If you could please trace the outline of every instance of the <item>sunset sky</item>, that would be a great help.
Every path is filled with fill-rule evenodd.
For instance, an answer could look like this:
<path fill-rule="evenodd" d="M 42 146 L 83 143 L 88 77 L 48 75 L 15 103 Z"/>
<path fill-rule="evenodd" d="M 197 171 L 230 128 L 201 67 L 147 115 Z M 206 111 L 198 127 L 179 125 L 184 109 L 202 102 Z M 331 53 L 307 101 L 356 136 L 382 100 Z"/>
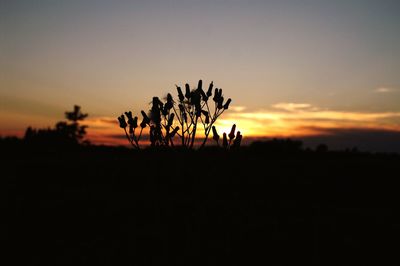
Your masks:
<path fill-rule="evenodd" d="M 238 0 L 134 1 L 44 0 L 38 1 L 0 0 L 0 136 L 22 135 L 27 126 L 40 127 L 53 126 L 55 122 L 63 119 L 63 113 L 78 103 L 88 113 L 89 137 L 96 143 L 119 144 L 123 135 L 116 122 L 116 117 L 128 109 L 138 114 L 141 109 L 148 110 L 152 96 L 164 97 L 169 91 L 175 95 L 175 84 L 182 85 L 189 83 L 194 87 L 201 78 L 206 85 L 213 80 L 216 87 L 223 88 L 225 96 L 232 98 L 232 107 L 218 124 L 223 131 L 235 122 L 246 137 L 311 137 L 351 135 L 353 139 L 366 135 L 375 137 L 376 141 L 388 141 L 387 134 L 395 137 L 390 140 L 395 142 L 400 134 L 400 0 L 300 0 L 252 1 Z"/>

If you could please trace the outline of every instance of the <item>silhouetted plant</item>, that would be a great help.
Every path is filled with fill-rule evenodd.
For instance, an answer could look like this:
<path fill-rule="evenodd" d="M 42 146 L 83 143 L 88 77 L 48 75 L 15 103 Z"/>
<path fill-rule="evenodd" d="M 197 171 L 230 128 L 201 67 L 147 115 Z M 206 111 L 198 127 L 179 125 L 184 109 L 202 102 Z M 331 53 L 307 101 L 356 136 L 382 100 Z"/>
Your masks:
<path fill-rule="evenodd" d="M 204 131 L 204 138 L 199 148 L 204 147 L 212 130 L 215 131 L 215 122 L 229 106 L 231 102 L 230 97 L 225 103 L 222 89 L 214 88 L 213 82 L 211 82 L 206 93 L 203 89 L 202 80 L 199 80 L 197 88 L 191 89 L 189 84 L 185 84 L 185 95 L 181 87 L 176 85 L 178 97 L 176 102 L 170 93 L 168 93 L 163 103 L 158 97 L 153 97 L 151 108 L 148 113 L 141 111 L 143 119 L 140 125 L 140 130 L 136 130 L 138 127 L 137 123 L 138 117 L 133 117 L 132 112 L 126 112 L 118 117 L 119 125 L 125 132 L 127 138 L 134 148 L 140 149 L 139 141 L 142 135 L 143 129 L 149 126 L 149 137 L 151 146 L 175 146 L 174 137 L 179 136 L 181 146 L 191 149 L 193 148 L 198 128 L 202 124 Z M 214 108 L 210 107 L 209 100 L 213 95 Z M 233 144 L 239 147 L 241 138 Z M 235 137 L 230 137 L 229 146 Z"/>

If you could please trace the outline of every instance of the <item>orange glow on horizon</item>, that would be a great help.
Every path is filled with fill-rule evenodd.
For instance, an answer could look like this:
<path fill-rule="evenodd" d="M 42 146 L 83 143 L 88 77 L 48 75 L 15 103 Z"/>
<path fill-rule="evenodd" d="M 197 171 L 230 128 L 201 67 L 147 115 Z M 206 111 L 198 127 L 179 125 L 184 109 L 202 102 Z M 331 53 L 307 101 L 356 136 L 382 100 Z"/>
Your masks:
<path fill-rule="evenodd" d="M 334 129 L 347 129 L 351 130 L 358 129 L 379 130 L 396 131 L 400 132 L 400 112 L 356 112 L 329 110 L 322 109 L 305 103 L 279 103 L 274 105 L 269 110 L 260 110 L 252 111 L 242 106 L 238 107 L 233 106 L 217 120 L 215 125 L 219 134 L 229 133 L 233 124 L 236 124 L 236 130 L 241 132 L 244 137 L 255 138 L 270 138 L 274 137 L 289 138 L 298 138 L 310 136 L 325 135 L 331 135 Z M 108 117 L 104 116 L 94 117 L 89 116 L 83 123 L 88 126 L 87 133 L 87 137 L 93 144 L 116 145 L 128 146 L 129 144 L 125 137 L 124 131 L 120 128 L 116 117 Z M 11 135 L 22 137 L 29 124 L 23 129 L 16 129 L 2 130 L 2 136 Z M 204 138 L 204 129 L 201 122 L 198 127 L 198 139 Z M 143 131 L 143 136 L 142 143 L 147 142 L 148 128 Z M 212 138 L 212 132 L 209 137 Z M 41 127 L 32 125 L 34 127 Z"/>
<path fill-rule="evenodd" d="M 271 110 L 263 111 L 248 111 L 243 107 L 233 108 L 225 114 L 217 121 L 215 125 L 219 134 L 225 133 L 229 133 L 233 124 L 236 124 L 236 130 L 241 132 L 244 137 L 258 138 L 279 137 L 302 137 L 332 134 L 331 129 L 360 129 L 379 130 L 400 131 L 400 113 L 393 112 L 371 113 L 325 110 L 306 104 L 288 104 L 282 103 L 274 105 Z M 127 141 L 124 137 L 124 132 L 118 125 L 116 118 L 104 117 L 88 119 L 87 124 L 89 127 L 89 138 L 93 143 L 100 144 L 126 145 Z M 204 138 L 204 129 L 200 123 L 198 130 L 198 138 Z M 142 134 L 147 135 L 147 129 Z"/>

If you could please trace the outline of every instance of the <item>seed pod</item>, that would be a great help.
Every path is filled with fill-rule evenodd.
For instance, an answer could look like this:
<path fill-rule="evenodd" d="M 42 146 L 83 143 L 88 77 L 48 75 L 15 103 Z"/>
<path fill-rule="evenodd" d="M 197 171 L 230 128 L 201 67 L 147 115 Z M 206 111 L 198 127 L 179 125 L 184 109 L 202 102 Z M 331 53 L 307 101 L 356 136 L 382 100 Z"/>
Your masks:
<path fill-rule="evenodd" d="M 132 113 L 130 110 L 129 112 L 125 112 L 125 114 L 128 120 L 128 124 L 131 126 L 133 126 L 134 121 L 133 120 Z"/>
<path fill-rule="evenodd" d="M 170 138 L 173 138 L 176 134 L 180 128 L 179 127 L 180 126 L 175 127 L 174 129 L 170 134 Z"/>
<path fill-rule="evenodd" d="M 164 106 L 164 107 L 161 112 L 162 112 L 162 113 L 164 117 L 167 116 L 168 112 L 168 110 L 169 110 L 167 106 L 168 104 L 167 102 Z"/>
<path fill-rule="evenodd" d="M 169 110 L 173 108 L 173 103 L 167 102 L 164 106 L 164 113 L 168 113 Z"/>
<path fill-rule="evenodd" d="M 205 101 L 208 101 L 208 97 L 204 91 L 203 89 L 198 89 L 200 93 L 203 100 L 203 101 L 207 102 Z"/>
<path fill-rule="evenodd" d="M 238 131 L 235 139 L 233 145 L 235 148 L 239 148 L 241 144 L 242 136 L 240 132 L 241 131 Z"/>
<path fill-rule="evenodd" d="M 142 110 L 141 113 L 143 117 L 143 123 L 144 121 L 147 125 L 150 121 L 150 120 L 146 113 Z"/>
<path fill-rule="evenodd" d="M 155 107 L 160 108 L 160 104 L 161 102 L 158 97 L 153 97 L 152 103 L 153 107 Z"/>
<path fill-rule="evenodd" d="M 223 107 L 223 103 L 224 97 L 221 96 L 219 99 L 218 104 L 217 102 L 217 107 L 218 109 L 222 109 Z"/>
<path fill-rule="evenodd" d="M 185 121 L 187 124 L 187 115 L 184 111 L 184 113 L 182 113 L 183 121 Z"/>
<path fill-rule="evenodd" d="M 186 83 L 185 86 L 185 91 L 186 89 L 185 93 L 185 97 L 188 99 L 190 99 L 191 94 L 190 91 L 190 87 L 188 83 Z"/>
<path fill-rule="evenodd" d="M 158 107 L 159 106 L 153 106 L 153 107 L 150 112 L 150 118 L 152 122 L 156 124 L 160 124 L 161 120 L 161 116 L 160 111 Z"/>
<path fill-rule="evenodd" d="M 137 128 L 138 124 L 137 125 L 138 119 L 138 118 L 136 115 L 133 119 L 133 125 L 132 123 L 133 128 Z"/>
<path fill-rule="evenodd" d="M 184 96 L 182 91 L 181 88 L 182 87 L 177 86 L 178 97 L 180 102 L 182 102 L 184 100 Z"/>
<path fill-rule="evenodd" d="M 233 125 L 229 134 L 230 135 L 228 135 L 230 140 L 231 140 L 235 138 L 235 134 L 236 126 L 234 123 Z"/>
<path fill-rule="evenodd" d="M 164 107 L 164 112 L 167 113 L 167 111 L 171 109 L 172 107 L 173 109 L 173 99 L 171 94 L 169 92 L 167 95 L 167 99 L 165 104 Z"/>
<path fill-rule="evenodd" d="M 165 109 L 164 108 L 164 107 L 163 103 L 159 100 L 158 104 L 158 108 L 161 110 Z"/>
<path fill-rule="evenodd" d="M 209 86 L 207 93 L 208 98 L 209 97 L 212 96 L 213 82 L 214 81 L 212 81 Z"/>
<path fill-rule="evenodd" d="M 217 142 L 219 141 L 220 136 L 219 136 L 215 127 L 216 126 L 212 126 L 213 135 L 213 139 Z"/>
<path fill-rule="evenodd" d="M 129 112 L 125 112 L 125 114 L 129 121 L 130 118 L 132 118 L 132 113 L 130 110 Z"/>
<path fill-rule="evenodd" d="M 173 98 L 171 94 L 169 92 L 167 95 L 167 103 L 173 103 Z"/>
<path fill-rule="evenodd" d="M 181 112 L 185 112 L 184 106 L 181 104 L 178 105 L 178 106 Z"/>
<path fill-rule="evenodd" d="M 200 91 L 198 90 L 194 90 L 196 91 L 191 92 L 190 101 L 191 104 L 196 105 L 200 105 L 201 98 Z"/>
<path fill-rule="evenodd" d="M 217 103 L 219 99 L 219 91 L 216 87 L 214 93 L 213 101 Z"/>
<path fill-rule="evenodd" d="M 118 118 L 119 124 L 121 128 L 126 128 L 127 126 L 126 119 L 125 121 L 125 116 L 123 114 L 119 117 Z"/>
<path fill-rule="evenodd" d="M 203 115 L 207 117 L 208 116 L 208 112 L 204 110 L 201 111 Z"/>
<path fill-rule="evenodd" d="M 202 80 L 199 80 L 198 83 L 197 89 L 202 90 Z"/>
<path fill-rule="evenodd" d="M 143 119 L 141 123 L 140 124 L 141 129 L 142 128 L 146 128 L 147 123 L 145 123 L 147 122 Z"/>
<path fill-rule="evenodd" d="M 225 103 L 223 107 L 225 110 L 228 109 L 231 102 L 231 98 L 229 98 L 226 103 Z"/>
<path fill-rule="evenodd" d="M 226 133 L 224 131 L 223 136 L 223 147 L 226 148 L 228 147 L 228 142 Z"/>
<path fill-rule="evenodd" d="M 172 125 L 174 118 L 174 113 L 172 113 L 169 118 L 168 121 L 167 127 L 168 125 L 168 127 L 172 126 Z"/>

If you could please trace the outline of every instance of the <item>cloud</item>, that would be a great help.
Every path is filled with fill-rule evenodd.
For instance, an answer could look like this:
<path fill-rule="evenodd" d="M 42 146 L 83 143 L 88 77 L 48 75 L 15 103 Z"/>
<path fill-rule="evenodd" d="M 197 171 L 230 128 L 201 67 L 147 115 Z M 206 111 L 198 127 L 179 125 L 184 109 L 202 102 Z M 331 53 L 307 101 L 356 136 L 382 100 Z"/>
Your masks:
<path fill-rule="evenodd" d="M 400 131 L 400 112 L 358 112 L 335 110 L 324 109 L 305 103 L 279 103 L 274 105 L 269 109 L 250 112 L 227 113 L 219 123 L 225 128 L 228 128 L 226 121 L 237 124 L 238 128 L 241 128 L 243 134 L 250 136 L 305 136 L 327 134 L 323 129 L 340 128 L 377 129 Z"/>
<path fill-rule="evenodd" d="M 384 87 L 380 87 L 378 88 L 377 88 L 373 91 L 376 93 L 389 93 L 397 91 L 398 90 L 394 88 Z"/>
<path fill-rule="evenodd" d="M 284 103 L 279 103 L 272 105 L 273 108 L 287 111 L 291 112 L 295 111 L 304 110 L 310 110 L 312 107 L 312 105 L 307 103 L 292 103 L 282 102 Z"/>
<path fill-rule="evenodd" d="M 231 106 L 230 105 L 229 110 L 236 112 L 242 112 L 247 108 L 244 106 Z"/>
<path fill-rule="evenodd" d="M 101 120 L 100 121 L 105 123 L 114 125 L 118 125 L 118 122 L 116 118 L 104 117 L 99 119 Z"/>

